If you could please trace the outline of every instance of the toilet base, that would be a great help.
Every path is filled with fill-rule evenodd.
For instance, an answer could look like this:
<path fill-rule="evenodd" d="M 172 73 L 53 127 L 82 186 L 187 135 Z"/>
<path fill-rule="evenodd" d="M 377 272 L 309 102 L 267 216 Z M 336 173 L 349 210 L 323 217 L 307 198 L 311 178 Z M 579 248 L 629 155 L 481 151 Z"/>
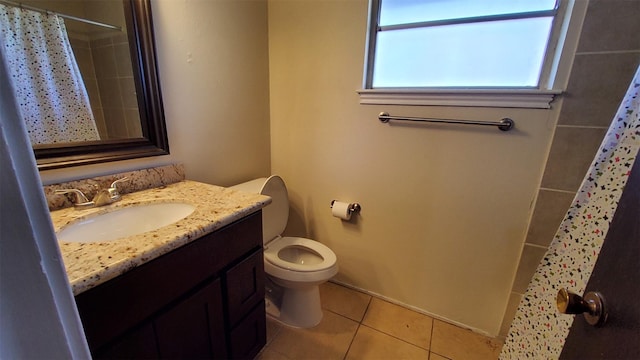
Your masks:
<path fill-rule="evenodd" d="M 326 282 L 338 272 L 338 267 L 336 264 L 324 270 L 309 272 L 291 271 L 274 266 L 269 261 L 265 261 L 266 285 L 267 292 L 265 297 L 271 299 L 272 303 L 276 305 L 279 311 L 278 321 L 290 326 L 300 328 L 309 328 L 318 325 L 322 319 L 323 315 L 320 296 L 319 285 Z"/>
<path fill-rule="evenodd" d="M 299 289 L 285 289 L 282 300 L 279 320 L 291 326 L 302 328 L 309 328 L 318 325 L 322 319 L 323 315 L 321 308 L 320 295 L 318 285 L 307 288 Z"/>
<path fill-rule="evenodd" d="M 323 316 L 320 299 L 319 288 L 316 284 L 315 286 L 293 289 L 282 288 L 282 299 L 274 299 L 266 298 L 266 312 L 272 317 L 285 325 L 297 328 L 310 328 L 319 324 Z"/>
<path fill-rule="evenodd" d="M 280 316 L 280 312 L 279 308 L 271 299 L 267 298 L 265 298 L 265 308 L 266 314 L 273 318 L 277 320 Z"/>

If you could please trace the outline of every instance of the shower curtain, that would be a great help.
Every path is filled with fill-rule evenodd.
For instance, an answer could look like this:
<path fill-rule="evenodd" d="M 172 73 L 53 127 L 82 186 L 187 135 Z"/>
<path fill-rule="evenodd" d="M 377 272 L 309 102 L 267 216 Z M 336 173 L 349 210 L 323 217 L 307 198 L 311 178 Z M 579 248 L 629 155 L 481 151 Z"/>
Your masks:
<path fill-rule="evenodd" d="M 15 95 L 18 102 L 22 118 L 25 122 L 32 145 L 100 140 L 84 83 L 70 45 L 63 19 L 54 14 L 43 14 L 38 12 L 0 4 L 0 44 L 5 47 L 5 62 L 9 69 Z"/>
<path fill-rule="evenodd" d="M 579 294 L 583 294 L 594 267 L 633 164 L 640 148 L 640 70 L 639 68 L 580 187 L 546 254 L 537 269 L 520 303 L 501 354 L 500 359 L 555 359 L 559 357 L 573 322 L 573 316 L 558 314 L 555 301 L 557 292 L 561 287 L 565 287 Z M 580 271 L 569 273 L 578 267 Z"/>

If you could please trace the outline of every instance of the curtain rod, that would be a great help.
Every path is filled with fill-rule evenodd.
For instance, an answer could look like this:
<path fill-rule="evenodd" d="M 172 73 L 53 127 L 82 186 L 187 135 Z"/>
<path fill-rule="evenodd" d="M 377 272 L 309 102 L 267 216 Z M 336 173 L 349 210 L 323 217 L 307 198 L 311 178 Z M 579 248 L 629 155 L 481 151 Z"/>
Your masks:
<path fill-rule="evenodd" d="M 63 18 L 77 21 L 89 24 L 103 27 L 115 30 L 122 31 L 122 28 L 118 26 L 108 24 L 82 18 L 69 15 L 63 14 L 48 10 L 35 7 L 20 3 L 4 0 L 0 0 L 0 4 L 3 4 L 30 10 L 42 13 L 49 15 L 54 14 Z"/>

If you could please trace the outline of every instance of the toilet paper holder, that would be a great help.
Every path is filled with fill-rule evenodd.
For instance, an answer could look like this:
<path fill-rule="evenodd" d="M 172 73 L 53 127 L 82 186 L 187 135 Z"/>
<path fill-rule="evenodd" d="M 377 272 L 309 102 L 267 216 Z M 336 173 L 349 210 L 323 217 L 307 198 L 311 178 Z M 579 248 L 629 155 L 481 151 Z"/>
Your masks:
<path fill-rule="evenodd" d="M 358 203 L 350 203 L 348 209 L 349 214 L 351 214 L 351 215 L 360 211 L 361 209 L 361 205 Z M 331 208 L 333 208 L 334 203 L 338 200 L 332 200 L 331 203 Z"/>

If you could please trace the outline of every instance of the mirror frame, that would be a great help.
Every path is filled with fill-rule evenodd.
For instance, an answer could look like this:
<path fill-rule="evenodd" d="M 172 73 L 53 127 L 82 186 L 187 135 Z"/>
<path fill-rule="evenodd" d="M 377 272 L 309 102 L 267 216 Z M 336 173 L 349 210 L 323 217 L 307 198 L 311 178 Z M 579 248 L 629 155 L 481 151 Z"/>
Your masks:
<path fill-rule="evenodd" d="M 158 74 L 151 10 L 150 0 L 123 0 L 135 83 L 142 130 L 143 138 L 85 142 L 80 145 L 66 145 L 48 144 L 44 146 L 34 146 L 34 152 L 39 170 L 44 170 L 138 158 L 170 154 Z"/>

